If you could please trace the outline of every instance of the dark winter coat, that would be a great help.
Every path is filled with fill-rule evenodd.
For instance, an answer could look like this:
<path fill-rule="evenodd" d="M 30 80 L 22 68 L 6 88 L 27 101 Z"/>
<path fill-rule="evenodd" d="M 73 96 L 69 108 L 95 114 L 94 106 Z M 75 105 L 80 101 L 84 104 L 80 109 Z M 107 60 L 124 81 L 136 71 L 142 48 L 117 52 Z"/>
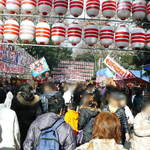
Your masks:
<path fill-rule="evenodd" d="M 62 119 L 59 116 L 53 113 L 47 113 L 38 117 L 32 124 L 29 129 L 27 137 L 24 143 L 24 150 L 35 150 L 36 147 L 38 142 L 39 137 L 41 133 L 41 130 L 52 127 L 55 122 L 59 119 Z M 58 126 L 57 130 L 59 138 L 60 142 L 59 140 L 61 146 L 61 150 L 75 150 L 76 146 L 76 143 L 75 136 L 74 136 L 72 128 L 66 123 L 64 123 L 59 127 Z"/>
<path fill-rule="evenodd" d="M 88 107 L 80 107 L 79 110 L 79 130 L 83 130 L 83 138 L 82 143 L 84 143 L 89 142 L 92 138 L 92 131 L 94 122 L 97 115 L 99 114 L 100 110 Z"/>
<path fill-rule="evenodd" d="M 26 137 L 27 133 L 28 130 L 31 124 L 36 118 L 37 116 L 41 114 L 40 107 L 40 100 L 39 96 L 36 95 L 33 101 L 29 102 L 25 101 L 23 97 L 22 97 L 20 93 L 18 93 L 16 97 L 13 99 L 12 104 L 12 108 L 16 113 L 17 115 L 20 128 L 21 138 L 21 143 L 22 145 Z"/>

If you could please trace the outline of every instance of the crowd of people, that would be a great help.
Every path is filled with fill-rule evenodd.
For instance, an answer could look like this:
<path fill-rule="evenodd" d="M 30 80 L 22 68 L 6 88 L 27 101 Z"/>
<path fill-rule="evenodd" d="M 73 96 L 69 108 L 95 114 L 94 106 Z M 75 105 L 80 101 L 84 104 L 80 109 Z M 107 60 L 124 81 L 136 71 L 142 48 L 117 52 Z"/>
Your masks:
<path fill-rule="evenodd" d="M 28 83 L 17 83 L 7 86 L 0 82 L 0 150 L 126 150 L 150 150 L 150 95 L 148 91 L 143 94 L 143 89 L 139 87 L 127 91 L 116 87 L 108 86 L 100 86 L 90 82 L 80 83 L 46 83 L 35 86 Z"/>

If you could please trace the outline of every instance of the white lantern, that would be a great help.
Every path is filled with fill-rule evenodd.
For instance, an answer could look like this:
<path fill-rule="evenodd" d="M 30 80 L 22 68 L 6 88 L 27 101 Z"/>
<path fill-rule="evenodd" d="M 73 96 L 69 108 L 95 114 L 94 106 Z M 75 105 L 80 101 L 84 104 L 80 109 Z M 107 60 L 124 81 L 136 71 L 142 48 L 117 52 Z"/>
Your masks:
<path fill-rule="evenodd" d="M 115 43 L 118 48 L 125 48 L 129 46 L 129 42 L 130 36 L 129 29 L 123 24 L 122 24 L 119 26 L 118 27 L 115 32 Z"/>
<path fill-rule="evenodd" d="M 86 12 L 89 17 L 94 17 L 98 16 L 100 9 L 100 1 L 98 0 L 86 0 Z"/>
<path fill-rule="evenodd" d="M 150 2 L 148 2 L 147 7 L 147 18 L 149 22 L 150 20 Z"/>
<path fill-rule="evenodd" d="M 21 8 L 22 12 L 26 14 L 30 14 L 34 12 L 36 7 L 36 0 L 21 0 Z"/>
<path fill-rule="evenodd" d="M 146 1 L 144 0 L 135 0 L 133 3 L 132 9 L 133 19 L 136 20 L 143 20 L 145 18 L 146 14 Z"/>
<path fill-rule="evenodd" d="M 35 32 L 35 26 L 33 22 L 31 20 L 27 19 L 25 20 L 23 20 L 20 25 L 20 38 L 24 43 L 28 43 L 32 41 L 33 41 Z"/>
<path fill-rule="evenodd" d="M 4 10 L 5 6 L 5 0 L 0 0 L 0 12 L 2 12 Z"/>
<path fill-rule="evenodd" d="M 88 46 L 92 46 L 97 43 L 98 39 L 98 27 L 97 26 L 93 24 L 90 24 L 86 26 L 84 30 L 84 38 L 85 42 Z"/>
<path fill-rule="evenodd" d="M 52 40 L 54 43 L 54 44 L 58 45 L 65 41 L 66 31 L 66 27 L 64 23 L 54 23 L 52 27 Z"/>
<path fill-rule="evenodd" d="M 7 40 L 9 42 L 14 42 L 18 39 L 19 31 L 19 24 L 18 23 L 15 19 L 11 18 L 13 19 L 9 19 L 5 21 L 4 27 L 4 31 L 3 36 L 4 34 L 4 40 Z"/>
<path fill-rule="evenodd" d="M 146 41 L 146 35 L 145 30 L 141 27 L 134 27 L 133 29 L 132 27 L 131 38 L 131 45 L 133 49 L 140 49 L 144 48 Z"/>
<path fill-rule="evenodd" d="M 3 38 L 3 26 L 4 28 L 3 23 L 0 19 L 0 40 L 4 39 Z"/>
<path fill-rule="evenodd" d="M 54 0 L 54 12 L 58 15 L 65 15 L 67 13 L 68 7 L 68 0 Z"/>
<path fill-rule="evenodd" d="M 116 12 L 116 0 L 103 0 L 102 5 L 102 13 L 105 18 L 110 18 L 114 17 L 114 16 Z"/>
<path fill-rule="evenodd" d="M 82 33 L 82 29 L 79 24 L 74 22 L 75 23 L 70 24 L 68 28 L 68 40 L 72 45 L 76 45 L 81 41 Z"/>
<path fill-rule="evenodd" d="M 20 0 L 6 0 L 6 8 L 9 13 L 13 14 L 18 12 L 20 7 Z"/>
<path fill-rule="evenodd" d="M 44 15 L 48 15 L 51 11 L 52 5 L 52 0 L 38 0 L 38 7 L 40 14 Z"/>
<path fill-rule="evenodd" d="M 131 12 L 132 8 L 132 4 L 131 0 L 119 0 L 117 6 L 117 14 L 118 18 L 121 18 L 119 19 L 124 20 L 130 17 Z"/>
<path fill-rule="evenodd" d="M 50 27 L 48 23 L 43 21 L 39 22 L 36 26 L 36 41 L 39 45 L 40 44 L 44 45 L 49 43 L 50 35 Z"/>
<path fill-rule="evenodd" d="M 146 46 L 149 50 L 150 48 L 150 30 L 148 30 L 146 34 Z"/>
<path fill-rule="evenodd" d="M 113 26 L 108 25 L 110 24 L 106 24 L 102 26 L 100 30 L 100 41 L 103 46 L 107 48 L 108 47 L 113 43 L 114 39 L 114 31 L 112 27 Z"/>
<path fill-rule="evenodd" d="M 81 15 L 83 11 L 83 7 L 84 3 L 83 5 L 83 0 L 70 0 L 70 12 L 72 16 L 77 17 Z"/>

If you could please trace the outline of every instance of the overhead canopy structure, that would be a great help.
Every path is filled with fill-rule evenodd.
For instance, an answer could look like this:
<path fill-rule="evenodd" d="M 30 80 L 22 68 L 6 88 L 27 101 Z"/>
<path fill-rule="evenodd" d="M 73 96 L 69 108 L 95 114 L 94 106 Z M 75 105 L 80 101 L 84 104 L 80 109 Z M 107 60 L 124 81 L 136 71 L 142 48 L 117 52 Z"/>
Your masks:
<path fill-rule="evenodd" d="M 101 77 L 112 78 L 114 77 L 114 75 L 110 70 L 109 68 L 103 68 L 105 69 L 98 70 L 96 74 L 97 77 Z"/>

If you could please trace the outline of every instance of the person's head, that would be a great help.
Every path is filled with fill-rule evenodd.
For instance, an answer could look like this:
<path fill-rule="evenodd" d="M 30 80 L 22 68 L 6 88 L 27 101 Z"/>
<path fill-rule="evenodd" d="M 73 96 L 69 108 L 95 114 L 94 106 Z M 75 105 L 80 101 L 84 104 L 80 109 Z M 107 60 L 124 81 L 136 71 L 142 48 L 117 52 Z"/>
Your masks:
<path fill-rule="evenodd" d="M 89 93 L 93 93 L 95 90 L 95 85 L 94 84 L 90 84 L 88 85 L 87 86 L 87 90 L 85 90 Z"/>
<path fill-rule="evenodd" d="M 55 84 L 51 83 L 44 83 L 43 86 L 42 90 L 43 88 L 43 93 L 48 92 L 54 91 L 55 89 Z"/>
<path fill-rule="evenodd" d="M 94 138 L 103 139 L 113 139 L 118 143 L 120 143 L 120 135 L 121 137 L 120 128 L 120 122 L 118 118 L 115 114 L 108 112 L 101 112 L 96 118 L 93 128 L 93 138 L 96 139 Z"/>
<path fill-rule="evenodd" d="M 144 98 L 142 102 L 142 111 L 149 114 L 150 116 L 150 98 Z"/>

